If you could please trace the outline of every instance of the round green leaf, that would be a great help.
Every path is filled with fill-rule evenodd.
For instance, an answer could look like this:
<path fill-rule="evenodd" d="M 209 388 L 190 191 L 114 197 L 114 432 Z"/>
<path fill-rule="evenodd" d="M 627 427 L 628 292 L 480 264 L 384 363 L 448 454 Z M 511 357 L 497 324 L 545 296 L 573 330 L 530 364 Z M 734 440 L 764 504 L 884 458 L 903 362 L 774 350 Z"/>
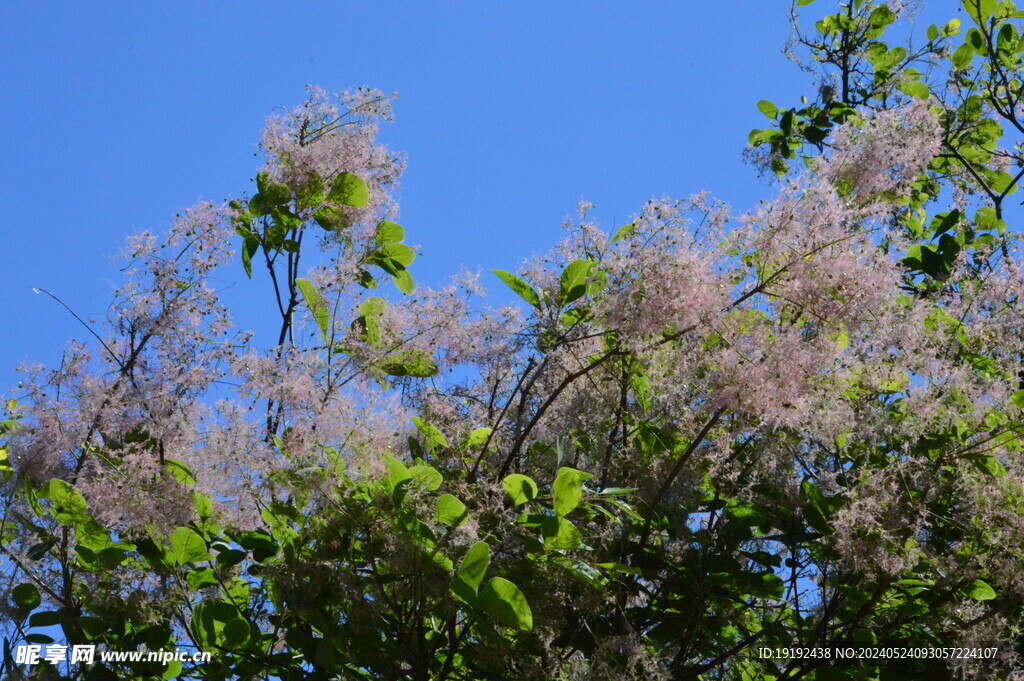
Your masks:
<path fill-rule="evenodd" d="M 479 449 L 486 443 L 491 436 L 493 431 L 491 428 L 486 427 L 482 427 L 473 430 L 467 437 L 465 445 L 465 449 Z"/>
<path fill-rule="evenodd" d="M 519 474 L 511 474 L 504 479 L 502 483 L 503 487 L 516 506 L 520 505 L 536 498 L 538 493 L 538 489 L 536 484 L 530 477 Z"/>
<path fill-rule="evenodd" d="M 41 595 L 37 587 L 30 583 L 24 583 L 14 587 L 11 592 L 11 597 L 16 606 L 24 610 L 29 611 L 39 606 L 41 602 Z"/>
<path fill-rule="evenodd" d="M 922 100 L 927 100 L 931 93 L 927 85 L 919 81 L 911 81 L 903 83 L 899 87 L 900 90 L 909 96 Z"/>
<path fill-rule="evenodd" d="M 63 480 L 54 479 L 49 482 L 45 495 L 41 494 L 44 498 L 49 498 L 52 502 L 50 512 L 57 521 L 64 525 L 72 524 L 87 518 L 87 504 L 83 496 L 72 486 Z"/>
<path fill-rule="evenodd" d="M 549 549 L 566 550 L 572 550 L 580 546 L 582 542 L 580 533 L 573 523 L 562 517 L 547 516 L 540 521 L 541 531 L 544 537 L 544 546 Z"/>
<path fill-rule="evenodd" d="M 170 554 L 176 564 L 182 565 L 208 558 L 206 543 L 200 535 L 188 527 L 179 527 L 172 531 L 170 537 L 172 550 Z"/>
<path fill-rule="evenodd" d="M 435 520 L 446 525 L 459 526 L 466 522 L 468 515 L 465 504 L 451 494 L 442 494 L 438 499 L 435 514 Z"/>
<path fill-rule="evenodd" d="M 408 472 L 411 477 L 410 484 L 420 487 L 429 491 L 435 491 L 441 486 L 443 479 L 441 473 L 431 466 L 421 465 L 417 465 L 408 469 Z"/>
<path fill-rule="evenodd" d="M 778 115 L 779 110 L 777 106 L 768 100 L 762 100 L 757 103 L 758 110 L 770 119 L 775 119 Z"/>
<path fill-rule="evenodd" d="M 404 229 L 398 224 L 388 220 L 383 220 L 378 223 L 375 233 L 375 241 L 380 244 L 395 243 L 402 241 L 405 235 Z"/>
<path fill-rule="evenodd" d="M 364 180 L 353 173 L 343 171 L 335 180 L 327 196 L 327 200 L 355 208 L 361 208 L 368 204 L 369 198 L 368 188 Z"/>
<path fill-rule="evenodd" d="M 525 597 L 517 586 L 511 582 L 501 577 L 494 577 L 479 591 L 478 606 L 491 616 L 506 626 L 523 631 L 530 631 L 533 627 L 532 611 Z"/>
<path fill-rule="evenodd" d="M 969 598 L 979 601 L 991 600 L 996 597 L 996 592 L 989 584 L 982 580 L 978 579 L 973 581 L 965 590 Z"/>
<path fill-rule="evenodd" d="M 168 458 L 164 462 L 164 466 L 168 473 L 181 484 L 187 486 L 195 485 L 196 481 L 194 474 L 188 466 L 177 460 Z"/>

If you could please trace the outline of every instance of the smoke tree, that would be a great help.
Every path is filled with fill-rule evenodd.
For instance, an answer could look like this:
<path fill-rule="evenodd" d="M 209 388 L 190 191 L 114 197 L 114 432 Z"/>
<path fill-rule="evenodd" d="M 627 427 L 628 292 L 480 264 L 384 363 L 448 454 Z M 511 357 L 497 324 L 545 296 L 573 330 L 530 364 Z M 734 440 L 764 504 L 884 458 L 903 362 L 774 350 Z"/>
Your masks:
<path fill-rule="evenodd" d="M 965 0 L 972 27 L 929 27 L 924 47 L 889 47 L 882 39 L 904 10 L 901 4 L 854 0 L 807 31 L 795 14 L 795 46 L 824 68 L 818 102 L 787 110 L 762 100 L 771 126 L 751 133 L 752 156 L 780 176 L 776 198 L 741 214 L 705 195 L 645 204 L 628 225 L 602 228 L 583 204 L 552 251 L 482 281 L 514 291 L 516 305 L 487 305 L 478 274 L 463 273 L 438 290 L 419 287 L 392 194 L 404 161 L 375 141 L 378 124 L 390 117 L 390 98 L 366 89 L 334 96 L 314 88 L 301 106 L 269 118 L 260 141 L 265 159 L 250 193 L 225 205 L 199 204 L 179 215 L 166 235 L 140 234 L 125 246 L 126 274 L 102 334 L 69 347 L 57 368 L 29 368 L 7 404 L 0 452 L 4 678 L 141 679 L 731 679 L 1008 678 L 1020 665 L 1024 579 L 1021 243 L 1005 222 L 1024 164 L 1013 136 L 1021 113 L 1019 12 L 1008 1 Z M 201 664 L 105 663 L 28 667 L 15 663 L 15 645 L 54 639 L 118 650 L 193 648 L 213 653 Z M 237 279 L 263 292 L 278 317 L 269 343 L 235 328 L 218 290 Z M 973 649 L 970 657 L 767 657 L 762 650 L 845 648 Z"/>

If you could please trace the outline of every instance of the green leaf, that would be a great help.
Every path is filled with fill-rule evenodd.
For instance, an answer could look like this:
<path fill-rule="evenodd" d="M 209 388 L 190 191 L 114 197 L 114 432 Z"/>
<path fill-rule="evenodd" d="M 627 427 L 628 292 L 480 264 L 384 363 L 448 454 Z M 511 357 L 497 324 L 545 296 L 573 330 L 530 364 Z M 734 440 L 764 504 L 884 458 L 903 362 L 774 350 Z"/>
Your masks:
<path fill-rule="evenodd" d="M 726 506 L 725 513 L 733 525 L 737 527 L 752 527 L 765 523 L 765 518 L 764 513 L 751 503 L 732 499 Z"/>
<path fill-rule="evenodd" d="M 333 206 L 323 206 L 316 211 L 313 216 L 314 220 L 324 229 L 328 231 L 335 231 L 340 229 L 347 224 L 347 217 L 343 211 Z"/>
<path fill-rule="evenodd" d="M 192 629 L 196 636 L 197 642 L 202 648 L 223 648 L 232 649 L 242 645 L 248 640 L 250 631 L 249 623 L 243 619 L 235 606 L 221 601 L 210 600 L 199 603 L 193 608 L 192 619 Z"/>
<path fill-rule="evenodd" d="M 586 294 L 592 296 L 593 296 L 603 291 L 608 286 L 608 274 L 595 268 L 592 269 L 586 285 Z"/>
<path fill-rule="evenodd" d="M 909 81 L 902 83 L 899 87 L 900 90 L 909 96 L 922 100 L 927 100 L 931 93 L 927 85 L 919 81 Z"/>
<path fill-rule="evenodd" d="M 291 198 L 291 193 L 289 187 L 284 184 L 278 183 L 270 186 L 260 192 L 265 206 L 282 206 L 290 202 Z"/>
<path fill-rule="evenodd" d="M 446 525 L 459 526 L 465 523 L 468 517 L 467 509 L 464 503 L 454 496 L 450 494 L 443 494 L 438 498 L 435 513 L 435 520 Z"/>
<path fill-rule="evenodd" d="M 393 281 L 397 289 L 405 294 L 411 294 L 415 287 L 413 279 L 411 275 L 404 268 L 395 272 L 390 273 Z"/>
<path fill-rule="evenodd" d="M 386 472 L 385 479 L 390 489 L 396 489 L 401 482 L 411 479 L 412 475 L 408 468 L 400 461 L 396 459 L 389 454 L 385 453 L 383 457 L 385 461 L 385 466 Z"/>
<path fill-rule="evenodd" d="M 411 419 L 416 427 L 430 442 L 448 449 L 449 445 L 445 437 L 438 428 L 418 417 L 413 417 Z"/>
<path fill-rule="evenodd" d="M 488 427 L 483 427 L 472 430 L 467 437 L 465 445 L 465 449 L 480 449 L 491 438 L 493 430 Z"/>
<path fill-rule="evenodd" d="M 42 611 L 31 615 L 29 622 L 30 626 L 39 628 L 58 625 L 60 624 L 60 612 L 56 611 Z"/>
<path fill-rule="evenodd" d="M 995 456 L 982 454 L 970 457 L 971 463 L 981 472 L 986 475 L 993 477 L 1001 477 L 1005 476 L 1007 472 L 1005 468 Z"/>
<path fill-rule="evenodd" d="M 405 268 L 409 267 L 415 259 L 415 252 L 408 245 L 397 243 L 387 243 L 382 245 L 378 252 L 380 255 L 394 263 L 398 264 Z"/>
<path fill-rule="evenodd" d="M 430 356 L 419 350 L 405 350 L 388 356 L 383 361 L 380 366 L 382 372 L 388 375 L 400 377 L 406 376 L 423 378 L 435 376 L 439 373 L 439 368 Z"/>
<path fill-rule="evenodd" d="M 271 251 L 282 248 L 288 229 L 281 221 L 275 220 L 266 231 L 265 236 L 265 243 L 268 250 Z"/>
<path fill-rule="evenodd" d="M 1024 409 L 1024 390 L 1017 390 L 1011 395 L 1010 400 L 1011 404 L 1020 408 Z"/>
<path fill-rule="evenodd" d="M 561 516 L 568 514 L 578 506 L 582 499 L 582 495 L 579 484 L 574 482 L 572 478 L 567 476 L 561 476 L 556 479 L 553 489 L 554 497 L 554 508 L 557 514 Z"/>
<path fill-rule="evenodd" d="M 820 144 L 827 138 L 828 132 L 821 128 L 812 125 L 808 125 L 803 128 L 802 133 L 803 137 L 813 144 Z"/>
<path fill-rule="evenodd" d="M 541 308 L 539 293 L 526 282 L 512 273 L 497 269 L 491 271 L 497 276 L 517 294 L 529 304 L 539 309 Z"/>
<path fill-rule="evenodd" d="M 189 585 L 193 589 L 200 589 L 219 584 L 214 571 L 212 568 L 202 568 L 188 573 L 186 579 Z"/>
<path fill-rule="evenodd" d="M 563 517 L 543 516 L 539 522 L 544 541 L 544 548 L 562 550 L 573 550 L 582 544 L 580 533 L 574 524 Z"/>
<path fill-rule="evenodd" d="M 988 19 L 994 14 L 997 4 L 997 0 L 962 0 L 963 7 L 968 15 L 980 26 L 986 25 Z"/>
<path fill-rule="evenodd" d="M 964 589 L 968 597 L 974 600 L 981 601 L 990 600 L 994 599 L 997 595 L 995 591 L 989 584 L 979 579 L 974 581 Z"/>
<path fill-rule="evenodd" d="M 1018 186 L 1015 181 L 1015 176 L 1005 171 L 999 170 L 994 171 L 986 169 L 981 169 L 982 174 L 985 175 L 991 189 L 998 194 L 1010 195 L 1016 193 Z"/>
<path fill-rule="evenodd" d="M 995 230 L 1001 235 L 1005 233 L 1006 227 L 1005 220 L 999 219 L 993 207 L 989 206 L 985 206 L 977 211 L 975 215 L 975 221 L 980 229 Z M 1024 402 L 1019 406 L 1024 407 Z"/>
<path fill-rule="evenodd" d="M 37 587 L 30 583 L 23 583 L 14 587 L 11 592 L 11 598 L 17 607 L 27 612 L 39 606 L 41 602 L 41 595 Z"/>
<path fill-rule="evenodd" d="M 985 34 L 977 28 L 970 28 L 965 35 L 965 42 L 978 54 L 983 57 L 988 55 L 988 49 Z"/>
<path fill-rule="evenodd" d="M 590 479 L 592 475 L 570 468 L 564 467 L 559 469 L 552 488 L 553 494 L 554 509 L 557 515 L 562 516 L 566 515 L 576 508 L 582 500 L 581 486 L 584 481 Z"/>
<path fill-rule="evenodd" d="M 181 565 L 207 559 L 211 557 L 207 552 L 206 543 L 200 535 L 188 527 L 179 527 L 172 531 L 170 536 L 171 544 L 171 556 L 176 564 Z"/>
<path fill-rule="evenodd" d="M 954 68 L 964 70 L 969 68 L 972 62 L 974 54 L 974 51 L 971 46 L 965 43 L 956 49 L 953 54 L 951 60 Z"/>
<path fill-rule="evenodd" d="M 247 206 L 247 211 L 255 217 L 261 217 L 267 215 L 270 211 L 271 207 L 266 205 L 261 194 L 257 193 L 249 199 Z"/>
<path fill-rule="evenodd" d="M 97 522 L 92 517 L 86 517 L 78 522 L 76 526 L 76 536 L 79 546 L 83 546 L 96 551 L 101 551 L 112 544 L 112 542 L 109 531 Z"/>
<path fill-rule="evenodd" d="M 761 550 L 750 552 L 742 550 L 741 555 L 745 556 L 761 566 L 772 569 L 780 567 L 782 563 L 781 557 L 777 554 Z"/>
<path fill-rule="evenodd" d="M 785 583 L 781 578 L 772 573 L 763 573 L 756 576 L 750 585 L 750 592 L 753 596 L 764 599 L 781 599 L 785 591 Z"/>
<path fill-rule="evenodd" d="M 39 644 L 48 645 L 54 643 L 54 639 L 51 637 L 44 634 L 29 634 L 24 637 L 25 643 L 34 644 Z"/>
<path fill-rule="evenodd" d="M 240 563 L 248 557 L 245 551 L 234 549 L 228 549 L 226 550 L 218 550 L 217 561 L 218 567 L 225 568 L 231 567 Z"/>
<path fill-rule="evenodd" d="M 312 282 L 304 278 L 297 278 L 295 281 L 297 287 L 301 292 L 320 330 L 325 343 L 330 343 L 330 332 L 331 322 L 330 313 L 326 302 L 323 297 Z"/>
<path fill-rule="evenodd" d="M 536 498 L 538 494 L 538 488 L 536 484 L 530 477 L 520 474 L 512 474 L 503 479 L 502 486 L 513 502 L 517 506 L 530 501 Z"/>
<path fill-rule="evenodd" d="M 594 566 L 600 568 L 626 574 L 641 575 L 642 573 L 640 569 L 635 567 L 620 563 L 610 562 L 612 563 L 595 563 Z"/>
<path fill-rule="evenodd" d="M 36 561 L 40 560 L 57 544 L 58 540 L 53 537 L 52 537 L 32 546 L 27 550 L 26 555 L 30 560 Z"/>
<path fill-rule="evenodd" d="M 268 172 L 264 171 L 257 172 L 256 181 L 258 191 L 262 193 L 267 190 L 270 185 L 270 176 Z"/>
<path fill-rule="evenodd" d="M 364 180 L 353 173 L 343 171 L 335 180 L 327 196 L 328 201 L 356 208 L 363 208 L 369 201 L 369 195 L 367 186 Z"/>
<path fill-rule="evenodd" d="M 782 134 L 784 138 L 788 138 L 792 132 L 792 128 L 794 111 L 792 109 L 785 112 L 780 119 L 779 124 L 779 130 Z M 784 146 L 783 150 L 787 150 Z"/>
<path fill-rule="evenodd" d="M 1017 46 L 1019 40 L 1014 27 L 1012 23 L 1003 23 L 1000 27 L 996 40 L 997 48 L 1000 52 L 1009 53 L 1017 52 Z"/>
<path fill-rule="evenodd" d="M 577 260 L 567 265 L 560 278 L 560 289 L 559 304 L 564 305 L 572 302 L 583 296 L 587 290 L 587 280 L 594 263 L 589 260 Z"/>
<path fill-rule="evenodd" d="M 6 476 L 7 474 L 12 473 L 14 469 L 10 462 L 9 453 L 9 449 L 5 447 L 0 447 L 0 473 L 2 473 Z"/>
<path fill-rule="evenodd" d="M 88 519 L 87 504 L 83 496 L 73 487 L 63 480 L 53 479 L 49 483 L 45 494 L 39 495 L 52 501 L 50 512 L 57 521 L 63 525 L 73 524 Z"/>
<path fill-rule="evenodd" d="M 380 328 L 379 319 L 387 310 L 387 302 L 381 297 L 371 297 L 361 304 L 360 309 L 361 315 L 353 326 L 357 324 L 362 327 L 360 334 L 360 338 L 374 347 L 379 347 L 382 339 Z"/>
<path fill-rule="evenodd" d="M 369 289 L 375 289 L 378 285 L 376 280 L 370 273 L 365 270 L 359 270 L 357 277 L 357 283 L 364 288 Z"/>
<path fill-rule="evenodd" d="M 417 465 L 407 469 L 410 476 L 410 483 L 429 491 L 436 491 L 441 485 L 443 481 L 443 477 L 439 471 L 431 466 L 423 465 Z"/>
<path fill-rule="evenodd" d="M 615 243 L 621 240 L 628 238 L 634 234 L 637 227 L 635 223 L 629 223 L 624 225 L 617 230 L 613 236 L 612 243 Z"/>
<path fill-rule="evenodd" d="M 404 229 L 396 223 L 387 220 L 383 220 L 378 223 L 375 233 L 375 241 L 379 244 L 384 244 L 401 242 L 404 238 L 405 234 Z"/>
<path fill-rule="evenodd" d="M 193 492 L 193 505 L 196 510 L 196 514 L 203 520 L 208 520 L 213 517 L 213 503 L 209 497 L 200 492 Z"/>
<path fill-rule="evenodd" d="M 164 466 L 168 473 L 181 484 L 187 486 L 192 486 L 197 482 L 194 474 L 191 469 L 181 462 L 175 459 L 166 458 L 164 462 Z"/>
<path fill-rule="evenodd" d="M 533 627 L 533 621 L 532 612 L 525 597 L 516 585 L 502 577 L 493 577 L 480 591 L 477 605 L 485 612 L 506 626 L 523 631 L 531 631 Z"/>
<path fill-rule="evenodd" d="M 816 485 L 806 479 L 801 484 L 801 488 L 809 502 L 803 509 L 805 519 L 811 527 L 824 535 L 832 534 L 835 530 L 828 521 L 834 509 L 834 505 L 827 499 Z"/>
<path fill-rule="evenodd" d="M 243 268 L 248 278 L 252 278 L 252 258 L 256 253 L 260 246 L 260 242 L 254 237 L 249 237 L 244 240 L 241 255 Z"/>
<path fill-rule="evenodd" d="M 873 27 L 880 28 L 890 25 L 896 20 L 896 14 L 888 7 L 884 5 L 880 5 L 873 10 L 870 15 L 868 21 Z"/>
<path fill-rule="evenodd" d="M 779 110 L 777 106 L 768 100 L 762 100 L 757 103 L 758 110 L 770 119 L 775 119 L 778 115 Z"/>
<path fill-rule="evenodd" d="M 950 211 L 940 212 L 933 217 L 929 224 L 929 229 L 933 231 L 933 236 L 939 236 L 955 228 L 959 223 L 962 218 L 962 213 L 955 209 Z"/>
<path fill-rule="evenodd" d="M 474 603 L 477 599 L 480 586 L 489 566 L 490 554 L 489 546 L 484 542 L 477 542 L 471 546 L 460 564 L 458 570 L 451 583 L 451 590 L 459 599 L 468 604 Z"/>

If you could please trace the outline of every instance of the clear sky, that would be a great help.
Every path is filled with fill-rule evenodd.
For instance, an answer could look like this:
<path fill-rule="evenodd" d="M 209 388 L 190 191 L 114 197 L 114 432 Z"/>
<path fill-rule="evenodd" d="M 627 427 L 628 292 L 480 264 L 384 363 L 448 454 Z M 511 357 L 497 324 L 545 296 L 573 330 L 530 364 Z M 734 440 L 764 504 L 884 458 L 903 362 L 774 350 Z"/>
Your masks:
<path fill-rule="evenodd" d="M 398 93 L 395 122 L 384 128 L 382 140 L 409 156 L 400 197 L 409 242 L 421 244 L 425 256 L 413 266 L 417 282 L 435 284 L 461 267 L 514 269 L 518 261 L 553 245 L 563 220 L 583 197 L 597 205 L 594 215 L 610 229 L 622 224 L 651 197 L 683 197 L 704 188 L 743 211 L 769 190 L 741 158 L 748 131 L 767 122 L 754 106 L 762 98 L 789 105 L 813 91 L 812 80 L 781 54 L 787 34 L 787 0 L 727 0 L 716 2 L 463 0 L 458 2 L 162 2 L 136 1 L 77 3 L 3 2 L 0 6 L 0 127 L 0 205 L 4 207 L 0 277 L 6 319 L 0 341 L 0 392 L 14 380 L 13 367 L 23 359 L 58 365 L 65 341 L 86 335 L 67 312 L 29 287 L 48 288 L 82 316 L 102 316 L 119 275 L 113 258 L 126 236 L 142 229 L 163 230 L 177 211 L 202 198 L 217 201 L 249 190 L 256 165 L 255 144 L 263 119 L 276 106 L 298 104 L 308 82 L 334 91 L 364 85 Z M 958 2 L 929 2 L 929 16 L 955 17 Z M 822 0 L 806 9 L 814 18 L 832 9 Z M 251 291 L 252 305 L 263 304 L 267 291 Z"/>

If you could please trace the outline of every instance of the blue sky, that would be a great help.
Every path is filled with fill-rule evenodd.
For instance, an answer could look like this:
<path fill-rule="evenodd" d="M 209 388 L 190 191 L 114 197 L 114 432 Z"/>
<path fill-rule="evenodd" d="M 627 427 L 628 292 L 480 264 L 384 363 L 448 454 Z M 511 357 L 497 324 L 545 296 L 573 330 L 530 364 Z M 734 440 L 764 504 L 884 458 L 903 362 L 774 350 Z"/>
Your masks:
<path fill-rule="evenodd" d="M 87 335 L 70 314 L 29 287 L 46 287 L 84 317 L 102 316 L 119 275 L 114 255 L 127 235 L 145 229 L 164 230 L 176 212 L 202 198 L 216 201 L 248 191 L 257 164 L 255 144 L 264 118 L 274 107 L 299 103 L 308 82 L 334 91 L 364 85 L 399 93 L 395 122 L 384 129 L 382 140 L 409 156 L 400 197 L 408 241 L 424 247 L 413 271 L 419 282 L 436 284 L 461 267 L 514 269 L 518 261 L 555 243 L 561 223 L 583 197 L 596 204 L 595 216 L 610 229 L 624 222 L 650 197 L 684 197 L 702 188 L 744 210 L 770 190 L 741 159 L 748 131 L 766 123 L 754 104 L 763 97 L 790 106 L 813 90 L 811 78 L 783 57 L 789 3 L 783 0 L 734 0 L 722 3 L 463 0 L 459 2 L 199 2 L 3 3 L 0 7 L 0 120 L 4 149 L 0 170 L 0 204 L 5 208 L 0 276 L 7 322 L 0 338 L 0 378 L 11 385 L 14 366 L 23 359 L 58 365 L 65 341 Z M 269 303 L 258 283 L 246 285 L 240 300 L 254 306 Z M 957 2 L 930 2 L 929 16 L 955 17 Z M 806 9 L 814 18 L 832 9 L 824 0 Z"/>

